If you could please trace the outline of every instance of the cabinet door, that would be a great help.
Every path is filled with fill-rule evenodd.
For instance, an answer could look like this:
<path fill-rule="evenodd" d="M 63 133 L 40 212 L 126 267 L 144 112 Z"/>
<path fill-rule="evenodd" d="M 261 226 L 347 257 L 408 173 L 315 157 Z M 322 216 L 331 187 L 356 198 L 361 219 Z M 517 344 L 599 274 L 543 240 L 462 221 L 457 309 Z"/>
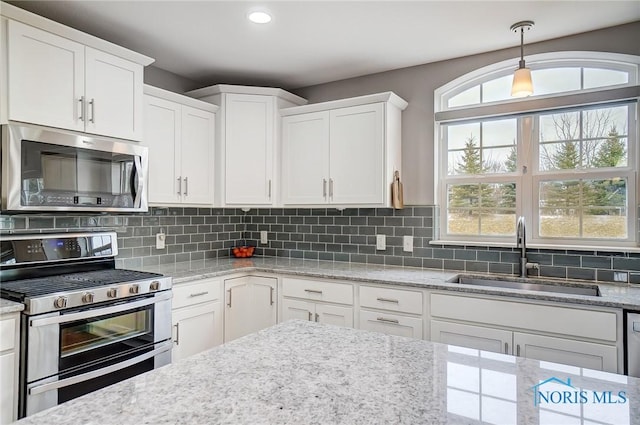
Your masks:
<path fill-rule="evenodd" d="M 528 358 L 598 370 L 614 373 L 618 373 L 617 350 L 615 346 L 552 337 L 516 332 L 512 335 L 515 349 L 514 354 Z"/>
<path fill-rule="evenodd" d="M 226 94 L 225 107 L 225 196 L 226 204 L 251 205 L 271 205 L 272 181 L 274 127 L 274 102 L 272 96 L 233 94 Z"/>
<path fill-rule="evenodd" d="M 322 204 L 328 202 L 329 162 L 329 111 L 320 112 L 284 117 L 282 121 L 283 146 L 282 159 L 282 200 L 283 204 Z"/>
<path fill-rule="evenodd" d="M 315 313 L 314 317 L 316 322 L 347 327 L 353 327 L 353 307 L 348 307 L 336 306 L 324 304 L 315 304 Z"/>
<path fill-rule="evenodd" d="M 150 96 L 145 96 L 145 120 L 144 145 L 148 147 L 149 162 L 148 175 L 149 190 L 148 197 L 150 203 L 179 203 L 181 199 L 179 183 L 181 155 L 180 141 L 181 135 L 181 107 L 176 103 Z"/>
<path fill-rule="evenodd" d="M 330 153 L 329 157 L 330 169 L 330 202 L 336 204 L 380 204 L 385 202 L 384 195 L 384 185 L 392 182 L 384 182 L 384 137 L 383 104 L 372 104 L 332 110 L 330 116 Z"/>
<path fill-rule="evenodd" d="M 182 150 L 181 165 L 183 202 L 190 204 L 212 205 L 214 201 L 213 168 L 214 164 L 214 126 L 215 116 L 211 113 L 182 105 L 182 131 L 181 142 Z"/>
<path fill-rule="evenodd" d="M 174 346 L 172 352 L 172 361 L 177 361 L 221 344 L 223 339 L 222 336 L 223 329 L 222 320 L 223 316 L 222 307 L 220 302 L 213 302 L 186 307 L 175 310 L 172 313 L 173 334 Z"/>
<path fill-rule="evenodd" d="M 132 140 L 142 140 L 143 132 L 143 66 L 94 49 L 85 47 L 85 93 L 87 104 L 86 132 Z"/>
<path fill-rule="evenodd" d="M 423 339 L 423 319 L 419 318 L 402 316 L 394 314 L 376 312 L 365 310 L 360 310 L 359 328 L 365 330 L 373 331 L 387 334 L 414 338 L 419 339 Z"/>
<path fill-rule="evenodd" d="M 286 298 L 282 298 L 281 318 L 281 322 L 294 319 L 311 321 L 315 321 L 314 313 L 315 309 L 313 303 Z"/>
<path fill-rule="evenodd" d="M 83 109 L 81 100 L 84 95 L 84 46 L 72 41 L 15 21 L 8 20 L 8 116 L 10 120 L 20 121 L 73 130 L 84 131 L 85 126 Z"/>
<path fill-rule="evenodd" d="M 276 285 L 277 279 L 251 276 L 241 277 L 242 278 L 229 279 L 225 280 L 225 290 L 226 296 L 224 328 L 224 341 L 227 342 L 276 324 Z"/>
<path fill-rule="evenodd" d="M 0 424 L 9 424 L 16 420 L 16 411 L 15 407 L 17 402 L 15 390 L 16 368 L 15 352 L 9 352 L 4 354 L 0 355 Z"/>
<path fill-rule="evenodd" d="M 431 341 L 488 351 L 507 354 L 512 354 L 512 349 L 511 345 L 512 339 L 512 332 L 504 330 L 463 324 L 431 320 Z"/>

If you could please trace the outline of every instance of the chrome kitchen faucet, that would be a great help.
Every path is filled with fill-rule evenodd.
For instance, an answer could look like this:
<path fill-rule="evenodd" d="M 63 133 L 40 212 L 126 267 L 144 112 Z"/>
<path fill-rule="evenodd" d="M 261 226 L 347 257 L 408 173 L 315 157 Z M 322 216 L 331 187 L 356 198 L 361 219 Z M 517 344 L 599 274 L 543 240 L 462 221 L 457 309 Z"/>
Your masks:
<path fill-rule="evenodd" d="M 527 269 L 533 269 L 538 270 L 539 268 L 538 263 L 528 263 L 526 256 L 526 229 L 525 218 L 524 216 L 520 216 L 517 221 L 516 238 L 516 248 L 521 248 L 520 267 L 520 277 L 527 277 Z"/>

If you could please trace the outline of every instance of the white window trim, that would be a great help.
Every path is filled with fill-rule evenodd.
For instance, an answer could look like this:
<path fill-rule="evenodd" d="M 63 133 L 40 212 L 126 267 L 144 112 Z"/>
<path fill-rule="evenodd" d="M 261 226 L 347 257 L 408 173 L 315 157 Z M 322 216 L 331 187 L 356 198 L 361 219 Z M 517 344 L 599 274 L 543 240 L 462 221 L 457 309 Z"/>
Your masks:
<path fill-rule="evenodd" d="M 630 71 L 629 85 L 549 95 L 525 100 L 509 100 L 448 109 L 443 108 L 447 100 L 446 95 L 454 90 L 460 92 L 472 86 L 512 72 L 517 63 L 512 59 L 484 67 L 453 80 L 434 91 L 434 109 L 437 115 L 434 130 L 434 192 L 437 196 L 436 203 L 443 208 L 436 220 L 439 232 L 446 232 L 446 215 L 447 183 L 455 182 L 454 178 L 448 177 L 444 184 L 441 171 L 447 173 L 446 155 L 441 155 L 444 139 L 441 124 L 455 120 L 484 118 L 540 112 L 545 110 L 562 109 L 567 106 L 583 106 L 591 104 L 617 103 L 623 100 L 635 99 L 636 121 L 629 127 L 629 160 L 635 159 L 635 172 L 625 169 L 620 171 L 628 177 L 628 239 L 619 241 L 587 239 L 573 240 L 565 238 L 555 239 L 535 237 L 531 229 L 537 229 L 539 217 L 539 205 L 531 205 L 538 190 L 537 182 L 546 177 L 536 169 L 524 176 L 519 171 L 518 175 L 483 176 L 483 182 L 489 183 L 515 179 L 522 189 L 517 193 L 516 206 L 516 216 L 522 215 L 525 210 L 535 223 L 528 223 L 527 236 L 531 242 L 528 246 L 544 248 L 580 249 L 640 252 L 638 205 L 640 198 L 638 175 L 640 171 L 638 117 L 640 113 L 640 86 L 636 85 L 639 79 L 640 56 L 595 52 L 554 52 L 527 57 L 527 62 L 531 67 L 574 66 L 589 67 L 591 62 L 605 64 L 610 68 Z M 436 234 L 432 244 L 445 245 L 449 244 L 479 246 L 515 246 L 514 242 L 509 241 L 512 237 L 445 235 Z M 522 170 L 523 155 L 518 155 L 519 170 Z M 522 138 L 519 133 L 519 140 L 530 141 L 530 137 Z M 523 147 L 534 156 L 532 149 Z"/>

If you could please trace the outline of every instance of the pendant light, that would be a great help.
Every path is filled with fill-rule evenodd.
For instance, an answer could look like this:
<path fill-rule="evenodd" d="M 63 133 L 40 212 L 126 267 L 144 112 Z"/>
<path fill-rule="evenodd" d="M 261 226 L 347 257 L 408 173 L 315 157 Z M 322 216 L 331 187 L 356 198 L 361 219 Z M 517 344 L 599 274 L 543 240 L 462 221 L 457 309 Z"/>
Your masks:
<path fill-rule="evenodd" d="M 521 21 L 514 24 L 510 27 L 510 30 L 516 32 L 520 30 L 521 41 L 520 39 L 521 57 L 519 63 L 519 68 L 515 71 L 513 79 L 511 94 L 512 97 L 525 97 L 533 94 L 533 86 L 530 69 L 525 66 L 524 53 L 524 29 L 530 30 L 534 25 L 534 21 Z"/>

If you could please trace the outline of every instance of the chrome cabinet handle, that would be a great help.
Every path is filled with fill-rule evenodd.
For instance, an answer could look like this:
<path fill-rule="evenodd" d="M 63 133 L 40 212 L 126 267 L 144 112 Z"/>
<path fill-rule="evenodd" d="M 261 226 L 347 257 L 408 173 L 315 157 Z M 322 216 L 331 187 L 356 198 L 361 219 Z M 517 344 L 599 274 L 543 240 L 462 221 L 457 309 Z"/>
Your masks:
<path fill-rule="evenodd" d="M 317 313 L 315 313 L 315 322 L 319 322 L 319 314 Z"/>
<path fill-rule="evenodd" d="M 178 345 L 179 345 L 179 322 L 174 325 L 174 326 L 176 329 L 176 339 L 174 341 L 175 344 Z"/>
<path fill-rule="evenodd" d="M 505 354 L 508 354 L 508 344 L 506 341 L 504 345 L 505 346 L 504 351 Z"/>
<path fill-rule="evenodd" d="M 519 356 L 520 356 L 520 345 L 518 344 L 517 346 L 516 355 Z"/>
<path fill-rule="evenodd" d="M 331 177 L 329 180 L 329 196 L 332 200 L 333 199 L 334 193 L 334 181 Z"/>
<path fill-rule="evenodd" d="M 399 304 L 399 300 L 386 298 L 377 298 L 377 301 L 383 302 L 387 302 L 392 303 Z"/>
<path fill-rule="evenodd" d="M 386 322 L 390 323 L 399 324 L 399 321 L 396 319 L 390 319 L 382 317 L 377 317 L 376 321 Z"/>
<path fill-rule="evenodd" d="M 320 294 L 322 294 L 322 291 L 318 290 L 306 289 L 304 289 L 304 292 Z"/>
<path fill-rule="evenodd" d="M 232 292 L 230 288 L 227 292 L 228 292 L 229 296 L 229 300 L 227 304 L 228 307 L 231 307 L 232 303 Z"/>
<path fill-rule="evenodd" d="M 308 312 L 308 320 L 311 321 L 312 321 L 312 314 L 309 310 Z"/>
<path fill-rule="evenodd" d="M 91 113 L 89 120 L 90 121 L 88 122 L 95 123 L 95 100 L 93 97 L 89 102 Z"/>
<path fill-rule="evenodd" d="M 323 198 L 325 198 L 326 200 L 327 194 L 327 180 L 323 178 Z"/>
<path fill-rule="evenodd" d="M 193 293 L 188 296 L 190 297 L 196 297 L 206 295 L 209 293 L 208 291 L 204 291 L 204 292 Z"/>
<path fill-rule="evenodd" d="M 178 189 L 177 194 L 180 195 L 182 194 L 182 178 L 180 177 L 177 178 L 178 185 Z"/>
<path fill-rule="evenodd" d="M 85 97 L 83 96 L 79 98 L 78 101 L 80 104 L 80 114 L 79 118 L 81 121 L 85 121 Z"/>
<path fill-rule="evenodd" d="M 185 186 L 184 195 L 187 196 L 188 194 L 188 177 L 185 177 L 184 180 Z"/>
<path fill-rule="evenodd" d="M 270 178 L 268 181 L 268 199 L 271 200 L 272 196 L 272 181 Z"/>
<path fill-rule="evenodd" d="M 274 296 L 273 298 L 274 292 L 274 288 L 272 287 L 270 287 L 270 305 L 273 305 L 274 303 Z"/>

